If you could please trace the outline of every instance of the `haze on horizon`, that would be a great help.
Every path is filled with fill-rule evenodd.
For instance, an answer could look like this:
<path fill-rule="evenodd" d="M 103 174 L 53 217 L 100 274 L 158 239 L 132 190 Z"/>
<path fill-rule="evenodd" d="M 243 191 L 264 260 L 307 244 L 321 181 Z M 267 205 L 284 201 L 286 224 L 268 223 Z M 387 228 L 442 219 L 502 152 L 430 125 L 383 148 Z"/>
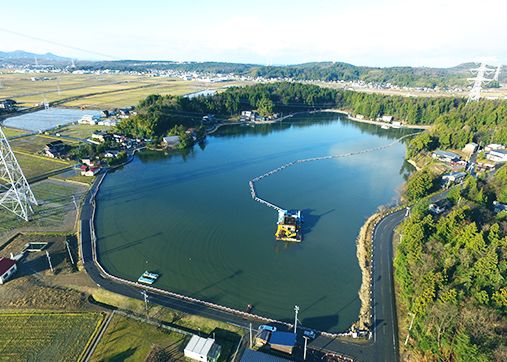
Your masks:
<path fill-rule="evenodd" d="M 268 1 L 196 0 L 187 2 L 155 0 L 150 1 L 120 0 L 107 1 L 91 0 L 70 6 L 68 1 L 56 0 L 41 2 L 33 0 L 20 0 L 9 4 L 1 18 L 0 31 L 2 51 L 24 50 L 39 53 L 51 52 L 58 55 L 82 59 L 116 60 L 121 59 L 193 61 L 217 61 L 264 64 L 291 64 L 315 61 L 341 61 L 358 65 L 381 66 L 428 66 L 447 67 L 470 61 L 487 61 L 491 64 L 507 63 L 507 29 L 502 22 L 507 9 L 507 2 L 500 0 L 486 0 L 479 2 L 468 0 L 358 0 Z M 32 36 L 26 37 L 14 34 L 15 32 Z M 88 49 L 88 53 L 74 48 Z M 50 40 L 45 42 L 35 38 Z"/>

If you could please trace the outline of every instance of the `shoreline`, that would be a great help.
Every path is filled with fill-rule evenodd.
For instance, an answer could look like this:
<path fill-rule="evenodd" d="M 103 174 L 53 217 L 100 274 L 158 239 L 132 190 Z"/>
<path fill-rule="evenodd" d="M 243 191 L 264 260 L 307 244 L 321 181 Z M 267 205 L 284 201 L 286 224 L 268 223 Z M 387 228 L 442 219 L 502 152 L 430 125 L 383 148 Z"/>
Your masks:
<path fill-rule="evenodd" d="M 378 211 L 368 217 L 366 221 L 360 229 L 356 241 L 356 254 L 361 272 L 361 284 L 358 293 L 361 304 L 357 321 L 352 324 L 345 332 L 339 333 L 323 332 L 329 335 L 340 336 L 353 336 L 356 329 L 371 331 L 372 323 L 372 308 L 371 297 L 373 292 L 372 283 L 372 278 L 373 272 L 372 268 L 373 262 L 372 258 L 373 252 L 373 233 L 377 225 L 392 209 L 383 209 L 381 204 Z M 135 283 L 107 273 L 96 259 L 95 261 L 97 267 L 112 279 L 120 281 L 124 283 Z M 355 122 L 355 119 L 347 114 L 349 113 L 339 110 L 322 110 L 318 111 L 298 112 L 297 114 L 325 112 L 331 112 L 344 114 Z M 248 123 L 230 122 L 218 124 L 211 132 L 206 133 L 207 135 L 215 132 L 223 126 L 231 125 L 252 124 L 257 124 L 252 122 Z M 295 114 L 290 114 L 279 119 L 263 122 L 258 124 L 271 124 L 283 121 L 285 119 L 293 117 Z M 364 120 L 357 120 L 358 122 L 369 123 L 379 126 L 384 123 L 374 121 Z M 92 237 L 92 249 L 96 249 L 96 238 L 94 234 Z M 221 308 L 233 309 L 225 306 L 218 306 L 219 310 Z M 166 293 L 174 294 L 176 293 L 162 289 Z M 95 191 L 95 196 L 100 186 L 101 181 Z M 93 196 L 93 209 L 95 209 L 95 201 Z M 179 297 L 187 298 L 188 297 L 179 294 Z M 133 156 L 126 163 L 132 162 Z M 261 316 L 255 316 L 258 318 L 268 318 Z M 92 221 L 95 215 L 93 211 L 92 216 Z M 243 313 L 240 311 L 234 310 L 234 312 Z M 198 301 L 206 304 L 206 301 Z M 95 257 L 97 257 L 95 250 L 94 252 Z M 212 306 L 216 308 L 217 304 Z M 105 174 L 100 181 L 106 176 Z"/>

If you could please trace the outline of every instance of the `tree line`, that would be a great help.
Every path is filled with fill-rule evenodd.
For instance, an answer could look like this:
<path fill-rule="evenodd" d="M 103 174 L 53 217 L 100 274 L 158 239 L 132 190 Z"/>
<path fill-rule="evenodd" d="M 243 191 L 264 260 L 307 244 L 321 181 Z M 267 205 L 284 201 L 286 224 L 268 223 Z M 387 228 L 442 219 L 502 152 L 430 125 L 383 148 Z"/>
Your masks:
<path fill-rule="evenodd" d="M 401 309 L 411 313 L 401 317 L 408 322 L 414 320 L 409 348 L 422 359 L 450 361 L 506 361 L 507 349 L 504 338 L 507 327 L 507 212 L 493 213 L 492 201 L 496 199 L 505 200 L 507 185 L 507 165 L 501 168 L 492 180 L 468 178 L 463 186 L 452 189 L 448 195 L 448 201 L 454 206 L 443 216 L 435 216 L 428 212 L 428 201 L 419 201 L 412 209 L 411 214 L 401 226 L 399 232 L 403 236 L 397 248 L 394 264 L 396 281 L 399 286 Z"/>

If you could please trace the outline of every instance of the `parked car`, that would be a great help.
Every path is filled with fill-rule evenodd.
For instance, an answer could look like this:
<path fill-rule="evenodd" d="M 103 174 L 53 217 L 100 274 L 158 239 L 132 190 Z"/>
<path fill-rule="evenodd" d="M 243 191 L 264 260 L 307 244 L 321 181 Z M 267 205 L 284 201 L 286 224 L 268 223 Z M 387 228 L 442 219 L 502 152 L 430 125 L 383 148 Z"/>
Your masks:
<path fill-rule="evenodd" d="M 314 339 L 317 337 L 317 332 L 315 330 L 307 329 L 308 330 L 304 330 L 303 335 L 313 340 Z"/>
<path fill-rule="evenodd" d="M 259 331 L 268 330 L 266 331 L 274 332 L 278 329 L 277 328 L 273 326 L 265 325 L 260 325 L 258 328 Z"/>

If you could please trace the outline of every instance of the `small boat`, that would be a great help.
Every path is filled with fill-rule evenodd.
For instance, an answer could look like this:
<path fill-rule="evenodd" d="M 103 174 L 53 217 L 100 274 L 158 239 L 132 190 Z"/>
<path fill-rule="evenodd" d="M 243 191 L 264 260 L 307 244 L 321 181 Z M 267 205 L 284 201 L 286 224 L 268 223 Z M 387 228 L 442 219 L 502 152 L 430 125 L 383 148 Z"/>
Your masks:
<path fill-rule="evenodd" d="M 391 127 L 387 125 L 382 125 L 381 128 L 384 129 L 388 129 Z"/>
<path fill-rule="evenodd" d="M 157 279 L 158 279 L 160 275 L 156 273 L 153 273 L 146 271 L 142 274 L 142 278 L 143 277 L 156 280 Z"/>
<path fill-rule="evenodd" d="M 155 281 L 154 279 L 148 278 L 141 276 L 140 278 L 139 276 L 138 282 L 141 283 L 150 285 L 154 283 Z"/>
<path fill-rule="evenodd" d="M 246 309 L 246 313 L 251 313 L 252 309 L 253 309 L 253 305 L 252 304 L 248 304 Z"/>

